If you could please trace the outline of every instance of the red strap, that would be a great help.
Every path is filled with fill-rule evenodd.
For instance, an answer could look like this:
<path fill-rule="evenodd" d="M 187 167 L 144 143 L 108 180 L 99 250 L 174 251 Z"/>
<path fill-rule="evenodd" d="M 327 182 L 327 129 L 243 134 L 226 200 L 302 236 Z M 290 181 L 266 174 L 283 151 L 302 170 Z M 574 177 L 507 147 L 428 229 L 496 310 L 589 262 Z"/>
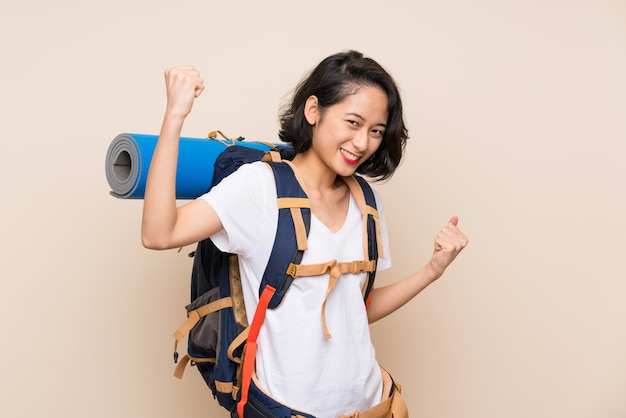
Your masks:
<path fill-rule="evenodd" d="M 244 407 L 248 399 L 248 394 L 253 373 L 255 369 L 255 362 L 257 346 L 257 338 L 264 320 L 268 305 L 276 289 L 267 284 L 260 297 L 251 325 L 245 349 L 245 353 L 242 372 L 241 393 L 241 397 L 237 406 L 237 410 L 239 418 L 243 418 Z"/>

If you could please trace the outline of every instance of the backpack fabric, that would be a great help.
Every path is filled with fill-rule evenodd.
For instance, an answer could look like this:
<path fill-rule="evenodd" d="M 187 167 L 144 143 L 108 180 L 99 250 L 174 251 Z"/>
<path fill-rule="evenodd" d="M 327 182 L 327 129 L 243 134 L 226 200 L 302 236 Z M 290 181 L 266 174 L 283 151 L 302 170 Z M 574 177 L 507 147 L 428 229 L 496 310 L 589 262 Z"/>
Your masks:
<path fill-rule="evenodd" d="M 218 402 L 234 416 L 243 416 L 254 368 L 256 337 L 263 322 L 265 310 L 277 308 L 295 277 L 330 274 L 329 292 L 343 272 L 367 272 L 369 276 L 362 291 L 365 303 L 373 285 L 379 253 L 383 256 L 377 221 L 376 205 L 373 192 L 365 180 L 355 176 L 346 179 L 364 217 L 366 260 L 348 263 L 338 263 L 333 260 L 323 264 L 301 265 L 300 261 L 307 247 L 306 239 L 310 226 L 310 209 L 307 197 L 288 162 L 295 154 L 291 148 L 274 146 L 269 152 L 240 146 L 229 146 L 216 160 L 213 177 L 213 187 L 243 164 L 261 160 L 267 161 L 274 174 L 279 207 L 278 224 L 274 246 L 259 289 L 260 301 L 252 323 L 248 324 L 244 304 L 237 255 L 221 252 L 209 238 L 199 242 L 195 251 L 191 279 L 191 303 L 186 307 L 188 319 L 175 333 L 174 361 L 178 362 L 174 376 L 181 378 L 188 362 L 196 366 Z M 188 333 L 187 354 L 178 361 L 177 345 Z M 324 311 L 322 306 L 322 317 L 326 334 Z"/>

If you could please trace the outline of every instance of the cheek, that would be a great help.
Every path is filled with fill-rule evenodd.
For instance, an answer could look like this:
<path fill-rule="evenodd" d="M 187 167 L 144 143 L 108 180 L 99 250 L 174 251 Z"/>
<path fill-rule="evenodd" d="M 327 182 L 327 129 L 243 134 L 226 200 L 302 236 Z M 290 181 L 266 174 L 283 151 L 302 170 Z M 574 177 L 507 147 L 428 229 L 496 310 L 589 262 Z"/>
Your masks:
<path fill-rule="evenodd" d="M 371 154 L 375 153 L 380 147 L 382 144 L 382 139 L 375 139 L 370 141 L 370 150 L 369 150 Z"/>
<path fill-rule="evenodd" d="M 365 159 L 363 159 L 363 162 L 367 161 L 378 151 L 379 147 L 380 146 L 372 146 L 368 151 L 367 155 Z"/>

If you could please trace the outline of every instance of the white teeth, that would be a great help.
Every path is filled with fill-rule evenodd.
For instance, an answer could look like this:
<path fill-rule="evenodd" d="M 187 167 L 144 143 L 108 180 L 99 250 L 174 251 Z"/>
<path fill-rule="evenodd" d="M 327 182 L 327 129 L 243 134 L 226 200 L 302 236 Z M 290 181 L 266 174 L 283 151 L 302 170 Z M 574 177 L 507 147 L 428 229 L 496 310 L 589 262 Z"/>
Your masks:
<path fill-rule="evenodd" d="M 351 153 L 344 149 L 341 149 L 342 154 L 348 159 L 353 161 L 357 161 L 359 158 L 360 157 L 356 155 Z"/>

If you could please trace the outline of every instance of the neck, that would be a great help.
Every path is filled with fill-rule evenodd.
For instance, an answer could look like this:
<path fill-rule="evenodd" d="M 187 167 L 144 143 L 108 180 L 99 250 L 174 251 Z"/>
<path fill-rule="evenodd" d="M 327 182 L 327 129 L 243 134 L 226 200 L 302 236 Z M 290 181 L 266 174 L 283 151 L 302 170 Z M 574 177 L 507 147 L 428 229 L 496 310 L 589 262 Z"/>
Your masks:
<path fill-rule="evenodd" d="M 293 164 L 300 174 L 300 181 L 304 183 L 305 189 L 307 193 L 312 192 L 322 192 L 328 190 L 333 190 L 340 186 L 344 183 L 337 174 L 319 161 L 307 157 L 306 152 L 295 156 L 293 160 Z"/>

